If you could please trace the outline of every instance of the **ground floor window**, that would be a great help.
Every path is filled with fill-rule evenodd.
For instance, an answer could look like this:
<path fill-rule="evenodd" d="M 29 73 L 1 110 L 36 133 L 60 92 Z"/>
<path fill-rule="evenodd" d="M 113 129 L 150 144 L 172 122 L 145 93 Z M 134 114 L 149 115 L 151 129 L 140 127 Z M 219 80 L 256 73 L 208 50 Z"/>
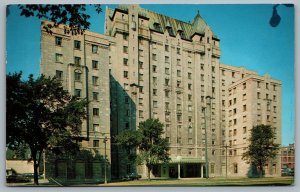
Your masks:
<path fill-rule="evenodd" d="M 236 163 L 233 164 L 234 169 L 234 173 L 238 173 L 238 164 Z"/>

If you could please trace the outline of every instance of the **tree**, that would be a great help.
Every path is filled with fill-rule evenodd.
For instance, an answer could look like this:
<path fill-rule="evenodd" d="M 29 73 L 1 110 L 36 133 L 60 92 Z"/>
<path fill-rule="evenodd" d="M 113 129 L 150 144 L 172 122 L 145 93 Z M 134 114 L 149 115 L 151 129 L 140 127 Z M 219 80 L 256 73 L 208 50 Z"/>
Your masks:
<path fill-rule="evenodd" d="M 21 11 L 21 16 L 30 17 L 36 17 L 40 19 L 45 19 L 54 23 L 52 24 L 48 24 L 42 27 L 49 33 L 52 34 L 52 28 L 57 27 L 61 24 L 65 24 L 64 29 L 65 34 L 71 33 L 72 35 L 83 34 L 84 31 L 90 27 L 90 21 L 89 23 L 90 16 L 86 12 L 86 6 L 88 5 L 82 4 L 45 4 L 47 5 L 41 4 L 33 4 L 29 5 L 17 5 Z M 95 10 L 98 14 L 103 11 L 100 4 L 94 4 Z M 9 13 L 9 11 L 6 12 Z"/>
<path fill-rule="evenodd" d="M 115 137 L 117 143 L 122 146 L 127 150 L 134 147 L 138 148 L 137 161 L 141 163 L 145 163 L 147 167 L 148 171 L 148 178 L 150 181 L 150 173 L 153 169 L 153 165 L 160 163 L 165 163 L 170 160 L 168 152 L 169 148 L 169 142 L 164 138 L 162 138 L 163 130 L 163 124 L 157 119 L 151 119 L 151 118 L 144 121 L 140 122 L 139 129 L 135 131 L 131 130 L 125 130 Z"/>
<path fill-rule="evenodd" d="M 279 144 L 274 143 L 275 133 L 273 129 L 270 125 L 257 125 L 252 128 L 251 133 L 250 140 L 249 138 L 250 143 L 248 147 L 248 150 L 244 153 L 243 154 L 242 159 L 247 160 L 247 163 L 251 163 L 249 164 L 254 167 L 258 170 L 258 173 L 259 177 L 263 177 L 264 170 L 264 166 L 268 160 L 274 159 L 276 156 L 277 152 L 279 149 Z"/>
<path fill-rule="evenodd" d="M 7 95 L 6 100 L 7 110 L 6 121 L 7 119 L 6 133 L 6 144 L 9 149 L 16 150 L 25 145 L 29 147 L 31 153 L 30 155 L 34 165 L 34 183 L 38 186 L 38 170 L 42 156 L 42 154 L 46 149 L 58 154 L 64 153 L 65 149 L 69 152 L 74 152 L 79 150 L 79 146 L 74 138 L 78 138 L 80 134 L 82 121 L 86 116 L 86 112 L 85 108 L 87 104 L 87 100 L 80 100 L 75 97 L 70 96 L 70 94 L 62 88 L 61 84 L 56 78 L 45 78 L 43 75 L 36 79 L 35 80 L 31 74 L 26 82 L 21 80 L 22 73 L 7 74 Z"/>

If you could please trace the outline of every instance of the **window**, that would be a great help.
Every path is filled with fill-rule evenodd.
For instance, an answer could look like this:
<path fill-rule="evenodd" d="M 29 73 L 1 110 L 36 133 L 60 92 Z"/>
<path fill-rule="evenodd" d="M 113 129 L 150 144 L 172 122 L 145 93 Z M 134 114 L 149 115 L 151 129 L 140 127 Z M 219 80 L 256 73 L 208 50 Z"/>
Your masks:
<path fill-rule="evenodd" d="M 157 77 L 153 77 L 152 80 L 153 80 L 153 84 L 156 85 L 157 85 Z"/>
<path fill-rule="evenodd" d="M 81 89 L 76 89 L 75 88 L 74 93 L 75 96 L 80 98 L 81 96 Z"/>
<path fill-rule="evenodd" d="M 92 53 L 97 53 L 98 51 L 98 46 L 96 45 L 92 45 Z"/>
<path fill-rule="evenodd" d="M 181 60 L 179 59 L 177 59 L 177 65 L 181 65 Z"/>
<path fill-rule="evenodd" d="M 157 59 L 157 55 L 156 54 L 152 54 L 152 60 L 156 61 Z"/>
<path fill-rule="evenodd" d="M 170 91 L 167 91 L 166 89 L 165 93 L 165 97 L 168 98 L 170 97 Z"/>
<path fill-rule="evenodd" d="M 100 131 L 99 126 L 99 124 L 93 124 L 93 131 L 95 132 L 99 132 Z"/>
<path fill-rule="evenodd" d="M 188 61 L 188 68 L 192 68 L 192 64 L 191 61 Z"/>
<path fill-rule="evenodd" d="M 246 93 L 244 93 L 243 96 L 243 100 L 246 100 Z"/>
<path fill-rule="evenodd" d="M 139 81 L 143 81 L 143 74 L 139 73 L 138 75 Z"/>
<path fill-rule="evenodd" d="M 243 83 L 243 89 L 246 89 L 246 83 Z"/>
<path fill-rule="evenodd" d="M 80 41 L 76 40 L 74 40 L 74 48 L 76 49 L 80 49 L 81 43 Z"/>
<path fill-rule="evenodd" d="M 170 73 L 170 69 L 169 68 L 165 68 L 165 74 L 169 75 Z"/>
<path fill-rule="evenodd" d="M 62 37 L 57 37 L 56 35 L 55 40 L 55 45 L 60 46 L 62 45 Z"/>
<path fill-rule="evenodd" d="M 233 164 L 234 169 L 234 173 L 238 173 L 238 164 L 236 163 Z"/>
<path fill-rule="evenodd" d="M 235 76 L 235 72 L 232 72 L 232 78 L 236 77 Z"/>
<path fill-rule="evenodd" d="M 222 69 L 222 75 L 225 76 L 225 71 L 226 70 Z"/>
<path fill-rule="evenodd" d="M 257 81 L 257 88 L 260 88 L 260 81 Z"/>
<path fill-rule="evenodd" d="M 143 118 L 144 117 L 143 110 L 139 110 L 139 118 Z"/>
<path fill-rule="evenodd" d="M 143 98 L 139 98 L 139 105 L 143 106 Z"/>
<path fill-rule="evenodd" d="M 74 76 L 75 81 L 81 81 L 81 73 L 80 72 L 76 72 L 75 71 Z"/>
<path fill-rule="evenodd" d="M 273 101 L 276 102 L 276 95 L 273 95 Z"/>
<path fill-rule="evenodd" d="M 277 111 L 277 107 L 275 106 L 273 106 L 273 112 L 276 113 Z"/>
<path fill-rule="evenodd" d="M 94 85 L 98 85 L 98 79 L 100 79 L 96 76 L 92 76 L 92 84 Z"/>
<path fill-rule="evenodd" d="M 192 99 L 192 95 L 190 94 L 188 94 L 188 101 L 191 101 Z"/>
<path fill-rule="evenodd" d="M 234 116 L 237 112 L 237 109 L 235 107 L 233 110 L 233 111 Z"/>
<path fill-rule="evenodd" d="M 235 97 L 233 100 L 233 104 L 236 104 L 237 99 Z"/>
<path fill-rule="evenodd" d="M 125 129 L 129 129 L 129 122 L 125 122 Z"/>
<path fill-rule="evenodd" d="M 181 81 L 177 81 L 177 87 L 180 87 L 181 85 Z"/>
<path fill-rule="evenodd" d="M 93 140 L 93 147 L 99 147 L 99 140 Z"/>
<path fill-rule="evenodd" d="M 128 53 L 128 46 L 123 46 L 123 53 Z"/>
<path fill-rule="evenodd" d="M 246 134 L 247 132 L 247 127 L 245 127 L 247 126 L 243 127 L 243 134 Z"/>
<path fill-rule="evenodd" d="M 165 79 L 165 85 L 169 85 L 169 81 L 171 81 L 169 79 Z"/>
<path fill-rule="evenodd" d="M 212 71 L 214 74 L 215 70 L 215 67 L 213 65 L 212 67 Z"/>
<path fill-rule="evenodd" d="M 158 107 L 158 102 L 154 100 L 153 103 L 153 107 L 156 108 Z"/>
<path fill-rule="evenodd" d="M 270 84 L 266 83 L 266 89 L 269 89 L 269 85 Z"/>
<path fill-rule="evenodd" d="M 188 144 L 193 144 L 193 142 L 192 138 L 188 138 Z"/>
<path fill-rule="evenodd" d="M 169 50 L 169 45 L 165 45 L 165 51 L 168 52 Z"/>
<path fill-rule="evenodd" d="M 98 69 L 98 61 L 94 60 L 92 60 L 92 68 L 94 69 Z"/>
<path fill-rule="evenodd" d="M 180 54 L 180 48 L 178 46 L 177 50 L 177 54 L 181 55 Z"/>
<path fill-rule="evenodd" d="M 143 62 L 141 61 L 139 61 L 139 69 L 143 69 Z"/>
<path fill-rule="evenodd" d="M 128 59 L 127 58 L 123 58 L 123 63 L 126 67 L 128 64 Z"/>
<path fill-rule="evenodd" d="M 201 70 L 204 70 L 204 64 L 201 64 Z"/>
<path fill-rule="evenodd" d="M 157 94 L 157 89 L 153 89 L 153 95 L 156 96 Z"/>
<path fill-rule="evenodd" d="M 127 96 L 125 96 L 124 100 L 126 104 L 129 104 L 129 97 Z"/>
<path fill-rule="evenodd" d="M 243 111 L 246 111 L 247 110 L 247 106 L 245 105 L 243 105 Z"/>
<path fill-rule="evenodd" d="M 188 75 L 188 79 L 192 79 L 192 73 L 189 72 Z"/>
<path fill-rule="evenodd" d="M 80 57 L 76 57 L 75 55 L 74 60 L 75 65 L 80 65 L 81 63 L 81 58 Z"/>
<path fill-rule="evenodd" d="M 128 91 L 128 84 L 126 83 L 124 83 L 124 90 L 127 91 Z"/>
<path fill-rule="evenodd" d="M 167 56 L 165 56 L 165 63 L 169 63 L 169 57 Z"/>
<path fill-rule="evenodd" d="M 99 93 L 97 92 L 93 92 L 93 99 L 94 101 L 98 101 L 99 97 L 98 99 Z"/>
<path fill-rule="evenodd" d="M 273 91 L 276 91 L 276 85 L 273 85 Z"/>
<path fill-rule="evenodd" d="M 181 71 L 179 70 L 177 70 L 177 77 L 181 77 Z"/>
<path fill-rule="evenodd" d="M 243 116 L 243 122 L 246 122 L 247 120 L 246 116 Z"/>
<path fill-rule="evenodd" d="M 157 72 L 157 66 L 153 65 L 152 68 L 152 70 L 154 73 Z"/>
<path fill-rule="evenodd" d="M 125 34 L 124 32 L 123 36 L 123 40 L 127 41 L 128 39 L 128 34 Z"/>
<path fill-rule="evenodd" d="M 144 56 L 144 53 L 142 49 L 139 49 L 139 56 L 142 56 L 140 57 Z"/>
<path fill-rule="evenodd" d="M 93 115 L 95 116 L 99 116 L 99 108 L 93 108 Z"/>
<path fill-rule="evenodd" d="M 260 99 L 261 94 L 259 93 L 261 92 L 257 92 L 257 99 Z"/>
<path fill-rule="evenodd" d="M 259 103 L 257 103 L 257 110 L 261 110 L 261 104 Z"/>
<path fill-rule="evenodd" d="M 62 59 L 63 55 L 58 53 L 56 53 L 55 57 L 55 61 L 61 63 L 62 63 Z"/>
<path fill-rule="evenodd" d="M 192 106 L 190 105 L 188 105 L 188 111 L 191 112 L 192 110 Z"/>
<path fill-rule="evenodd" d="M 63 80 L 63 71 L 57 70 L 56 71 L 56 76 L 55 77 L 59 80 Z"/>
<path fill-rule="evenodd" d="M 188 90 L 191 90 L 192 88 L 192 84 L 189 83 L 188 86 Z"/>
<path fill-rule="evenodd" d="M 124 78 L 128 78 L 128 71 L 123 71 L 123 76 Z"/>

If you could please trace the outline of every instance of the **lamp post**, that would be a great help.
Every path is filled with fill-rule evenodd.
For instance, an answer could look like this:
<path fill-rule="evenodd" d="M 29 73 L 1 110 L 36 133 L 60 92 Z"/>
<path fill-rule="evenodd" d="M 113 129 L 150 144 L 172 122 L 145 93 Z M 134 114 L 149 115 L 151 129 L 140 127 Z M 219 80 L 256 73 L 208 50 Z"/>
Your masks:
<path fill-rule="evenodd" d="M 228 168 L 227 164 L 228 162 L 227 161 L 227 156 L 228 158 L 227 154 L 227 150 L 229 146 L 227 144 L 224 146 L 225 150 L 225 162 L 226 176 L 227 179 L 227 171 L 228 173 L 227 168 L 228 170 L 227 166 Z"/>
<path fill-rule="evenodd" d="M 108 140 L 106 136 L 105 136 L 103 141 L 104 145 L 104 183 L 107 184 L 107 175 L 106 160 L 106 144 L 107 140 Z"/>

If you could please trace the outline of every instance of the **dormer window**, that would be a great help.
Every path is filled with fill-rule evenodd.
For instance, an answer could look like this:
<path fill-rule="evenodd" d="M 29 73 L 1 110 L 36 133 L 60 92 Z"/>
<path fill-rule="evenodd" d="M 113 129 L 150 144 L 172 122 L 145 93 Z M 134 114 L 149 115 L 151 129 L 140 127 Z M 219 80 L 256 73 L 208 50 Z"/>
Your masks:
<path fill-rule="evenodd" d="M 161 25 L 158 23 L 154 23 L 153 25 L 155 30 L 160 31 L 161 31 Z"/>
<path fill-rule="evenodd" d="M 181 38 L 184 39 L 185 37 L 185 35 L 183 31 L 181 30 L 179 31 L 178 31 Z"/>
<path fill-rule="evenodd" d="M 169 34 L 170 35 L 174 36 L 173 29 L 171 27 L 167 27 L 167 30 Z"/>

